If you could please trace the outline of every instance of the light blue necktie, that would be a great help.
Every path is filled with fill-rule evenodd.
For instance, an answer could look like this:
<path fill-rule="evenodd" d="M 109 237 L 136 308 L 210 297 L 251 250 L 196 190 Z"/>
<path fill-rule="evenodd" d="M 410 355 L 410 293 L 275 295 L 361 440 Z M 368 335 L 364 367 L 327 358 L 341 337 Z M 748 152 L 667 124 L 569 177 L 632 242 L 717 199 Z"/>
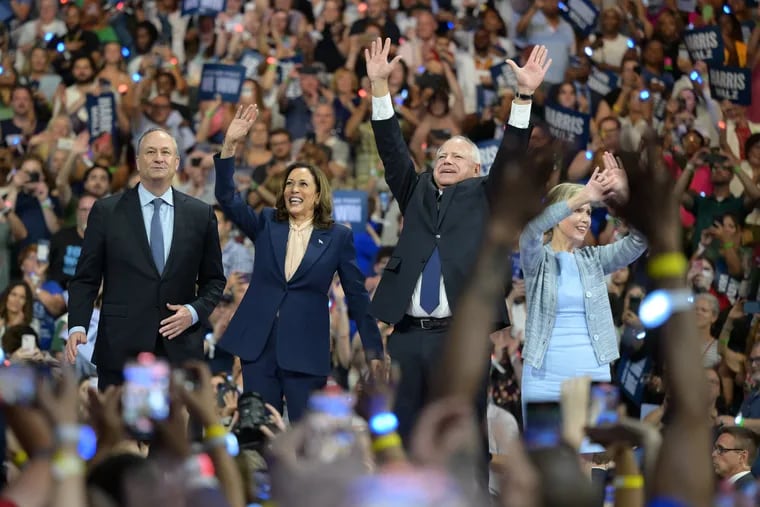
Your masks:
<path fill-rule="evenodd" d="M 152 201 L 154 208 L 151 224 L 150 239 L 150 246 L 153 259 L 159 274 L 161 274 L 163 270 L 165 261 L 164 258 L 164 240 L 161 220 L 160 217 L 160 209 L 163 202 L 162 198 L 157 198 Z"/>

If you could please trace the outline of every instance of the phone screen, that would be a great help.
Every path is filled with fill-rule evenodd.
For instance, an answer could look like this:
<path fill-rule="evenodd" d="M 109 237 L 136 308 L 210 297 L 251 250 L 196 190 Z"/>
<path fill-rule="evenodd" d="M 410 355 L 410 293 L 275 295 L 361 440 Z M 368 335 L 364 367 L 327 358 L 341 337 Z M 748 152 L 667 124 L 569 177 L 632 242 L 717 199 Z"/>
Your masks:
<path fill-rule="evenodd" d="M 31 351 L 35 350 L 36 346 L 36 339 L 35 335 L 31 334 L 23 334 L 22 337 L 22 343 L 21 348 L 25 351 Z"/>
<path fill-rule="evenodd" d="M 36 396 L 36 372 L 34 368 L 28 365 L 17 364 L 13 364 L 5 367 L 0 367 L 0 403 L 9 405 L 16 404 L 26 405 L 32 403 Z"/>
<path fill-rule="evenodd" d="M 640 306 L 642 299 L 641 297 L 637 296 L 630 296 L 629 299 L 629 310 L 634 313 L 638 315 Z"/>
<path fill-rule="evenodd" d="M 151 354 L 140 354 L 137 361 L 127 363 L 124 368 L 124 377 L 125 381 L 122 396 L 123 418 L 126 426 L 138 439 L 149 439 L 153 433 L 153 420 L 165 420 L 169 414 L 169 379 L 170 369 L 167 362 L 156 358 Z"/>
<path fill-rule="evenodd" d="M 37 259 L 38 263 L 45 264 L 49 262 L 49 258 L 50 246 L 49 241 L 45 240 L 39 240 L 37 244 Z"/>
<path fill-rule="evenodd" d="M 526 402 L 524 438 L 528 449 L 534 449 L 555 447 L 559 445 L 561 440 L 562 424 L 561 408 L 559 402 Z"/>
<path fill-rule="evenodd" d="M 597 426 L 616 423 L 618 420 L 618 413 L 617 411 L 620 399 L 619 387 L 610 383 L 602 382 L 591 382 L 590 392 L 589 426 Z"/>

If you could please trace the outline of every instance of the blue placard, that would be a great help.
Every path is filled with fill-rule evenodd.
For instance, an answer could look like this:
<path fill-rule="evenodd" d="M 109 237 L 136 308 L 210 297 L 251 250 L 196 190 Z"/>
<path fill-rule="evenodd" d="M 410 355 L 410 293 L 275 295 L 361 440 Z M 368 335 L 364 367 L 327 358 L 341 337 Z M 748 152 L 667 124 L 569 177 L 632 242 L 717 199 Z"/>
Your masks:
<path fill-rule="evenodd" d="M 713 98 L 720 100 L 728 100 L 738 105 L 749 106 L 752 100 L 751 87 L 751 69 L 734 67 L 712 66 L 708 69 L 710 88 Z"/>
<path fill-rule="evenodd" d="M 226 0 L 183 0 L 181 13 L 183 16 L 191 14 L 210 15 L 226 11 Z"/>
<path fill-rule="evenodd" d="M 559 6 L 562 17 L 570 23 L 576 31 L 581 33 L 585 37 L 591 34 L 596 26 L 599 11 L 591 0 L 566 0 L 559 2 Z"/>
<path fill-rule="evenodd" d="M 283 58 L 278 61 L 277 74 L 277 83 L 281 84 L 284 79 L 291 71 L 297 64 L 301 64 L 303 61 L 302 55 L 298 55 L 288 58 Z M 291 84 L 297 84 L 297 81 L 292 81 Z"/>
<path fill-rule="evenodd" d="M 690 56 L 693 61 L 703 61 L 709 64 L 720 65 L 724 62 L 724 48 L 722 36 L 719 27 L 715 26 L 709 26 L 702 28 L 687 30 L 684 36 L 684 40 Z"/>
<path fill-rule="evenodd" d="M 114 134 L 117 125 L 115 97 L 110 91 L 97 96 L 89 94 L 86 95 L 86 107 L 88 115 L 88 129 L 91 139 L 94 140 L 105 134 Z"/>
<path fill-rule="evenodd" d="M 493 89 L 498 93 L 499 90 L 506 89 L 514 89 L 517 83 L 515 74 L 511 67 L 506 63 L 500 63 L 502 64 L 495 65 L 490 68 L 490 72 L 492 77 L 492 81 Z"/>
<path fill-rule="evenodd" d="M 345 191 L 341 190 L 332 192 L 333 200 L 333 214 L 334 220 L 338 223 L 349 223 L 354 231 L 364 231 L 367 222 L 368 206 L 368 197 L 366 191 Z"/>
<path fill-rule="evenodd" d="M 6 22 L 12 19 L 14 16 L 10 3 L 10 1 L 6 0 L 2 0 L 0 3 L 0 22 Z"/>
<path fill-rule="evenodd" d="M 239 99 L 240 93 L 245 76 L 246 68 L 239 65 L 211 64 L 204 64 L 202 71 L 202 75 L 198 95 L 198 100 L 212 100 L 219 94 L 223 102 L 227 102 L 236 103 Z"/>
<path fill-rule="evenodd" d="M 618 383 L 624 395 L 631 399 L 635 404 L 640 405 L 643 397 L 645 385 L 644 379 L 651 369 L 651 361 L 647 358 L 635 361 L 624 355 L 618 360 L 617 371 Z"/>
<path fill-rule="evenodd" d="M 491 139 L 486 141 L 480 141 L 477 145 L 480 155 L 481 163 L 481 175 L 488 175 L 497 152 L 500 145 L 500 141 L 495 139 Z"/>
<path fill-rule="evenodd" d="M 588 81 L 588 85 L 591 90 L 602 96 L 606 96 L 614 90 L 618 88 L 619 84 L 619 77 L 617 73 L 602 70 L 595 66 L 593 66 Z"/>
<path fill-rule="evenodd" d="M 549 127 L 551 134 L 556 138 L 568 143 L 579 150 L 585 150 L 588 144 L 590 133 L 590 115 L 562 107 L 554 103 L 550 103 L 545 106 L 545 119 Z"/>
<path fill-rule="evenodd" d="M 243 52 L 238 64 L 246 68 L 246 72 L 245 77 L 255 79 L 258 75 L 258 68 L 265 57 L 257 51 L 248 49 Z"/>

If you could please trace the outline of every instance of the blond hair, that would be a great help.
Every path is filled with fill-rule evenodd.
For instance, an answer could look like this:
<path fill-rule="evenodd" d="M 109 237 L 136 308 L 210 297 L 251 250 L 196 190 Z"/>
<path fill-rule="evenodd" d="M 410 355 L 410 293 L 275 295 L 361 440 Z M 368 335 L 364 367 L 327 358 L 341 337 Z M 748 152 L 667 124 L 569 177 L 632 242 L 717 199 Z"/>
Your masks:
<path fill-rule="evenodd" d="M 573 183 L 560 183 L 552 188 L 547 194 L 546 203 L 549 206 L 561 202 L 566 201 L 578 194 L 584 187 L 584 185 Z"/>

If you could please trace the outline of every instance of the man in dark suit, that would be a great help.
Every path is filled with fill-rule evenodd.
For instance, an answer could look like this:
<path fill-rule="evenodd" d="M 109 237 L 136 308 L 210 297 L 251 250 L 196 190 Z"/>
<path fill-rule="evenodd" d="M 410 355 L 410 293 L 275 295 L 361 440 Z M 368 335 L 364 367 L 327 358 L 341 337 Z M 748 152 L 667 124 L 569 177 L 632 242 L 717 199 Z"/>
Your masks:
<path fill-rule="evenodd" d="M 69 338 L 66 348 L 67 360 L 74 362 L 78 345 L 85 343 L 94 302 L 103 282 L 103 300 L 93 361 L 97 366 L 100 389 L 123 382 L 122 371 L 125 362 L 140 352 L 147 351 L 166 358 L 173 364 L 181 364 L 188 359 L 203 359 L 203 340 L 201 322 L 206 320 L 218 302 L 225 286 L 216 218 L 211 206 L 170 188 L 180 160 L 176 140 L 164 129 L 151 129 L 138 140 L 137 168 L 141 183 L 134 189 L 97 201 L 90 212 L 82 250 L 74 277 L 69 284 Z"/>
<path fill-rule="evenodd" d="M 513 157 L 527 149 L 530 132 L 528 127 L 532 93 L 541 83 L 551 61 L 546 59 L 546 47 L 536 47 L 523 68 L 509 61 L 517 76 L 518 89 L 508 124 L 490 176 L 481 178 L 479 150 L 469 139 L 459 135 L 447 140 L 438 151 L 432 172 L 417 173 L 396 119 L 388 90 L 388 78 L 400 57 L 388 62 L 390 43 L 378 39 L 365 54 L 368 75 L 371 81 L 373 98 L 372 124 L 379 153 L 383 161 L 386 180 L 404 215 L 404 226 L 397 246 L 385 269 L 372 302 L 371 311 L 379 320 L 395 325 L 387 345 L 389 356 L 401 367 L 401 383 L 398 390 L 395 411 L 399 421 L 399 432 L 403 438 L 408 437 L 417 414 L 431 390 L 430 377 L 459 295 L 475 259 L 489 211 L 489 200 L 498 183 L 499 171 L 511 153 Z M 504 299 L 497 300 L 499 321 L 494 324 L 494 330 L 509 325 Z M 482 419 L 485 413 L 485 392 L 488 358 L 483 357 L 483 397 L 476 402 Z"/>
<path fill-rule="evenodd" d="M 757 435 L 750 429 L 738 426 L 722 427 L 713 446 L 712 457 L 714 471 L 721 479 L 731 484 L 736 491 L 743 491 L 756 483 L 756 479 L 751 472 L 751 467 L 757 455 L 758 447 Z"/>

